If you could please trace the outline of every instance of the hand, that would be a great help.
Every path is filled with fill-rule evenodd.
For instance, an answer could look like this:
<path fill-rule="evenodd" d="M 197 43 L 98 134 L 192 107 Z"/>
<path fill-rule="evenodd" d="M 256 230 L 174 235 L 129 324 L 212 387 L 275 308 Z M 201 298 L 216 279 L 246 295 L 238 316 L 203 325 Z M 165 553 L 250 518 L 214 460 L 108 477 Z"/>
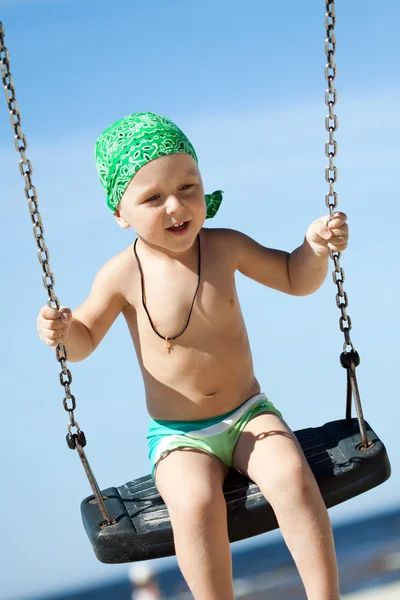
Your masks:
<path fill-rule="evenodd" d="M 347 215 L 341 212 L 336 212 L 333 219 L 329 222 L 329 217 L 324 216 L 313 222 L 309 227 L 306 234 L 306 239 L 317 256 L 329 256 L 329 250 L 336 252 L 341 252 L 346 249 L 348 242 L 349 232 L 348 234 Z"/>
<path fill-rule="evenodd" d="M 37 327 L 40 339 L 47 345 L 51 347 L 56 348 L 58 344 L 67 342 L 72 322 L 72 313 L 70 309 L 62 306 L 59 311 L 48 306 L 44 306 L 40 311 L 37 320 Z"/>

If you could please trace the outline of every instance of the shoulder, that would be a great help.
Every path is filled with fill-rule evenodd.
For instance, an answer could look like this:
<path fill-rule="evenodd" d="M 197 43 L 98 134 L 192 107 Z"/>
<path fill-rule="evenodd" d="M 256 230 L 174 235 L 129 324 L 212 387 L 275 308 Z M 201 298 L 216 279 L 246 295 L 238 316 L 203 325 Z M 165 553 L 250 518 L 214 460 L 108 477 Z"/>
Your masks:
<path fill-rule="evenodd" d="M 134 257 L 131 243 L 130 246 L 108 260 L 98 271 L 94 281 L 94 287 L 105 287 L 110 294 L 125 296 L 126 285 L 127 281 L 131 281 L 135 276 L 136 271 L 134 268 Z"/>
<path fill-rule="evenodd" d="M 211 242 L 219 244 L 224 244 L 226 243 L 231 244 L 240 243 L 247 239 L 251 239 L 245 234 L 237 230 L 226 228 L 203 228 L 202 230 L 207 237 Z"/>
<path fill-rule="evenodd" d="M 218 253 L 219 256 L 224 255 L 229 258 L 237 265 L 243 252 L 249 243 L 254 242 L 249 236 L 237 230 L 225 228 L 217 228 L 209 229 L 203 228 L 203 232 L 205 243 L 212 248 L 213 252 Z"/>
<path fill-rule="evenodd" d="M 99 271 L 104 277 L 118 278 L 119 274 L 125 273 L 126 269 L 130 269 L 134 261 L 133 248 L 133 244 L 129 244 L 131 245 L 125 249 L 112 257 L 103 265 Z"/>

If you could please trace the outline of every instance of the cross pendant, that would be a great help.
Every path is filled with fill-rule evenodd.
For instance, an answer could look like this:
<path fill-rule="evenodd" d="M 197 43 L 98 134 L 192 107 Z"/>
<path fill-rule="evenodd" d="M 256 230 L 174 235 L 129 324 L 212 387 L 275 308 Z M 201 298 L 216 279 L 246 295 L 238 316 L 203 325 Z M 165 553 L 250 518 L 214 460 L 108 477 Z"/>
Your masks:
<path fill-rule="evenodd" d="M 173 346 L 167 338 L 165 339 L 166 343 L 166 347 L 168 351 L 168 354 L 170 354 L 170 353 L 173 348 Z"/>

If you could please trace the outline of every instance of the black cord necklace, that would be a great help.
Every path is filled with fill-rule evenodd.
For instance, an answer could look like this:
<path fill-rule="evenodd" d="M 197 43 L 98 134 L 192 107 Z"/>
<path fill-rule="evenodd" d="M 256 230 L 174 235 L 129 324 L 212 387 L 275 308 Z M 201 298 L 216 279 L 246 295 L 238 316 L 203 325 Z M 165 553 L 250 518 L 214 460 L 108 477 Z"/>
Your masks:
<path fill-rule="evenodd" d="M 201 258 L 200 235 L 197 236 L 198 244 L 198 281 L 186 323 L 182 330 L 174 336 L 164 336 L 159 333 L 154 325 L 146 305 L 145 294 L 144 277 L 143 272 L 136 248 L 138 238 L 134 241 L 133 249 L 136 259 L 141 280 L 142 305 L 148 317 L 151 326 L 153 330 L 161 339 L 165 340 L 168 353 L 174 348 L 171 342 L 181 336 L 186 330 L 189 324 L 192 312 L 199 287 L 200 283 L 201 269 Z"/>

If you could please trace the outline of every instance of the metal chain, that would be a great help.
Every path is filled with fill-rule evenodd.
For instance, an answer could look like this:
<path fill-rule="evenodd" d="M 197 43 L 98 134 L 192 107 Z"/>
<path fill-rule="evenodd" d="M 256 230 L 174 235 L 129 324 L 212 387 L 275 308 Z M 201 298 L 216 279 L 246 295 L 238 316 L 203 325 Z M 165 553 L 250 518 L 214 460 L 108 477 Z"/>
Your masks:
<path fill-rule="evenodd" d="M 14 144 L 21 157 L 19 164 L 20 171 L 25 180 L 25 195 L 28 201 L 31 218 L 33 225 L 33 232 L 38 248 L 38 258 L 43 270 L 43 285 L 47 290 L 49 298 L 47 303 L 49 307 L 59 310 L 60 304 L 54 290 L 55 279 L 50 267 L 49 258 L 49 252 L 45 242 L 43 225 L 39 209 L 37 192 L 31 178 L 33 171 L 31 162 L 25 157 L 28 146 L 27 140 L 21 128 L 21 117 L 16 99 L 14 83 L 10 70 L 9 55 L 4 43 L 4 28 L 0 21 L 0 61 L 2 80 L 4 87 L 6 99 L 10 115 L 10 121 L 15 133 Z M 65 395 L 63 401 L 64 408 L 69 413 L 70 423 L 69 428 L 74 427 L 80 432 L 79 424 L 75 421 L 74 412 L 76 405 L 75 398 L 71 393 L 70 386 L 72 382 L 72 376 L 67 364 L 68 353 L 66 348 L 61 342 L 56 349 L 56 357 L 61 366 L 60 383 L 64 387 Z"/>
<path fill-rule="evenodd" d="M 330 213 L 330 220 L 333 219 L 335 210 L 338 204 L 338 195 L 333 186 L 337 180 L 337 168 L 334 164 L 334 159 L 337 154 L 337 144 L 334 135 L 338 127 L 338 119 L 334 111 L 337 98 L 337 92 L 334 87 L 337 70 L 335 62 L 336 39 L 334 30 L 336 22 L 336 14 L 334 1 L 326 1 L 326 9 L 325 22 L 326 32 L 325 51 L 327 58 L 327 63 L 325 69 L 325 77 L 328 83 L 328 88 L 325 94 L 325 102 L 329 109 L 329 113 L 325 120 L 325 126 L 329 136 L 329 140 L 325 145 L 325 153 L 329 160 L 329 165 L 325 170 L 325 178 L 329 185 L 329 191 L 325 197 L 325 201 Z M 339 320 L 340 328 L 344 335 L 345 339 L 343 347 L 345 353 L 349 346 L 354 352 L 354 347 L 350 337 L 350 333 L 352 326 L 350 317 L 347 313 L 348 301 L 348 297 L 343 288 L 343 284 L 345 280 L 345 274 L 343 269 L 340 264 L 341 253 L 330 250 L 330 256 L 334 263 L 333 280 L 337 286 L 336 303 L 341 312 L 341 316 Z"/>
<path fill-rule="evenodd" d="M 334 0 L 326 2 L 325 26 L 326 30 L 325 51 L 327 59 L 325 70 L 325 77 L 328 83 L 328 88 L 325 94 L 325 102 L 328 107 L 329 112 L 325 120 L 325 126 L 330 138 L 325 145 L 325 153 L 329 160 L 329 165 L 325 170 L 325 178 L 329 185 L 329 191 L 324 198 L 330 214 L 329 220 L 333 220 L 338 201 L 338 195 L 334 188 L 338 173 L 333 161 L 337 154 L 337 144 L 334 135 L 338 127 L 338 119 L 334 111 L 337 98 L 337 92 L 334 86 L 337 69 L 335 62 L 336 39 L 335 34 L 336 14 Z M 352 325 L 350 317 L 347 313 L 348 297 L 343 288 L 345 277 L 344 271 L 340 264 L 341 253 L 330 250 L 330 256 L 334 263 L 333 280 L 337 287 L 336 303 L 341 312 L 339 322 L 340 328 L 344 335 L 343 352 L 341 356 L 341 363 L 347 370 L 347 396 L 346 419 L 347 423 L 351 424 L 351 398 L 354 398 L 362 442 L 361 449 L 366 449 L 371 445 L 367 438 L 366 429 L 356 375 L 356 368 L 359 363 L 359 355 L 355 350 L 350 335 Z"/>
<path fill-rule="evenodd" d="M 26 155 L 28 144 L 21 127 L 21 117 L 15 95 L 15 89 L 10 69 L 8 52 L 4 42 L 4 30 L 3 25 L 0 21 L 0 65 L 6 100 L 10 114 L 10 119 L 15 135 L 15 147 L 21 158 L 19 165 L 20 171 L 25 180 L 25 195 L 28 201 L 31 218 L 33 225 L 33 232 L 38 248 L 38 258 L 43 270 L 43 284 L 49 294 L 48 306 L 59 310 L 60 304 L 54 290 L 55 280 L 49 264 L 49 252 L 45 242 L 43 225 L 39 209 L 36 187 L 32 183 L 31 177 L 33 172 L 32 166 Z M 332 219 L 338 203 L 338 197 L 334 187 L 337 177 L 337 169 L 333 162 L 337 154 L 337 141 L 333 138 L 338 126 L 338 119 L 334 112 L 335 104 L 337 100 L 337 92 L 334 86 L 337 69 L 334 56 L 336 47 L 335 31 L 336 15 L 334 1 L 326 2 L 326 14 L 325 21 L 326 35 L 325 50 L 327 58 L 327 64 L 325 70 L 325 77 L 328 82 L 328 88 L 325 94 L 325 102 L 329 109 L 329 113 L 325 120 L 325 125 L 329 135 L 329 140 L 325 145 L 325 152 L 329 160 L 329 165 L 325 170 L 325 177 L 329 185 L 329 191 L 324 198 Z M 345 353 L 349 346 L 354 352 L 354 347 L 350 337 L 350 333 L 352 326 L 350 317 L 347 313 L 348 297 L 343 288 L 345 277 L 344 271 L 340 264 L 341 253 L 331 251 L 330 255 L 334 263 L 333 280 L 337 286 L 336 303 L 341 312 L 339 323 L 345 338 L 343 349 Z M 69 414 L 70 424 L 68 429 L 75 427 L 79 435 L 81 432 L 79 425 L 75 420 L 74 413 L 76 406 L 75 398 L 70 389 L 72 381 L 72 375 L 67 366 L 68 353 L 66 348 L 61 342 L 56 348 L 56 357 L 61 366 L 60 383 L 64 388 L 65 394 L 63 401 L 64 408 Z M 95 493 L 101 506 L 102 498 Z"/>
<path fill-rule="evenodd" d="M 10 121 L 15 133 L 14 144 L 21 157 L 19 164 L 20 171 L 25 180 L 25 195 L 28 201 L 31 218 L 33 225 L 33 232 L 38 248 L 38 258 L 43 270 L 43 284 L 48 293 L 48 306 L 57 310 L 60 310 L 60 303 L 54 291 L 55 279 L 50 267 L 49 258 L 49 252 L 45 242 L 43 225 L 39 209 L 37 192 L 31 178 L 33 171 L 31 163 L 26 156 L 28 145 L 27 140 L 22 130 L 21 123 L 21 117 L 16 99 L 14 83 L 10 70 L 9 54 L 4 42 L 5 30 L 0 20 L 0 63 L 2 80 L 4 87 L 6 100 L 10 115 Z M 59 375 L 60 383 L 64 388 L 65 395 L 63 399 L 64 409 L 68 412 L 70 422 L 68 428 L 67 441 L 70 449 L 77 449 L 89 481 L 106 524 L 111 524 L 112 522 L 103 501 L 100 490 L 84 454 L 83 447 L 86 443 L 86 438 L 74 416 L 76 405 L 75 397 L 71 392 L 72 375 L 67 365 L 68 353 L 66 348 L 61 342 L 56 349 L 56 357 L 61 366 L 61 370 Z M 76 428 L 76 433 L 71 433 L 72 428 Z"/>

